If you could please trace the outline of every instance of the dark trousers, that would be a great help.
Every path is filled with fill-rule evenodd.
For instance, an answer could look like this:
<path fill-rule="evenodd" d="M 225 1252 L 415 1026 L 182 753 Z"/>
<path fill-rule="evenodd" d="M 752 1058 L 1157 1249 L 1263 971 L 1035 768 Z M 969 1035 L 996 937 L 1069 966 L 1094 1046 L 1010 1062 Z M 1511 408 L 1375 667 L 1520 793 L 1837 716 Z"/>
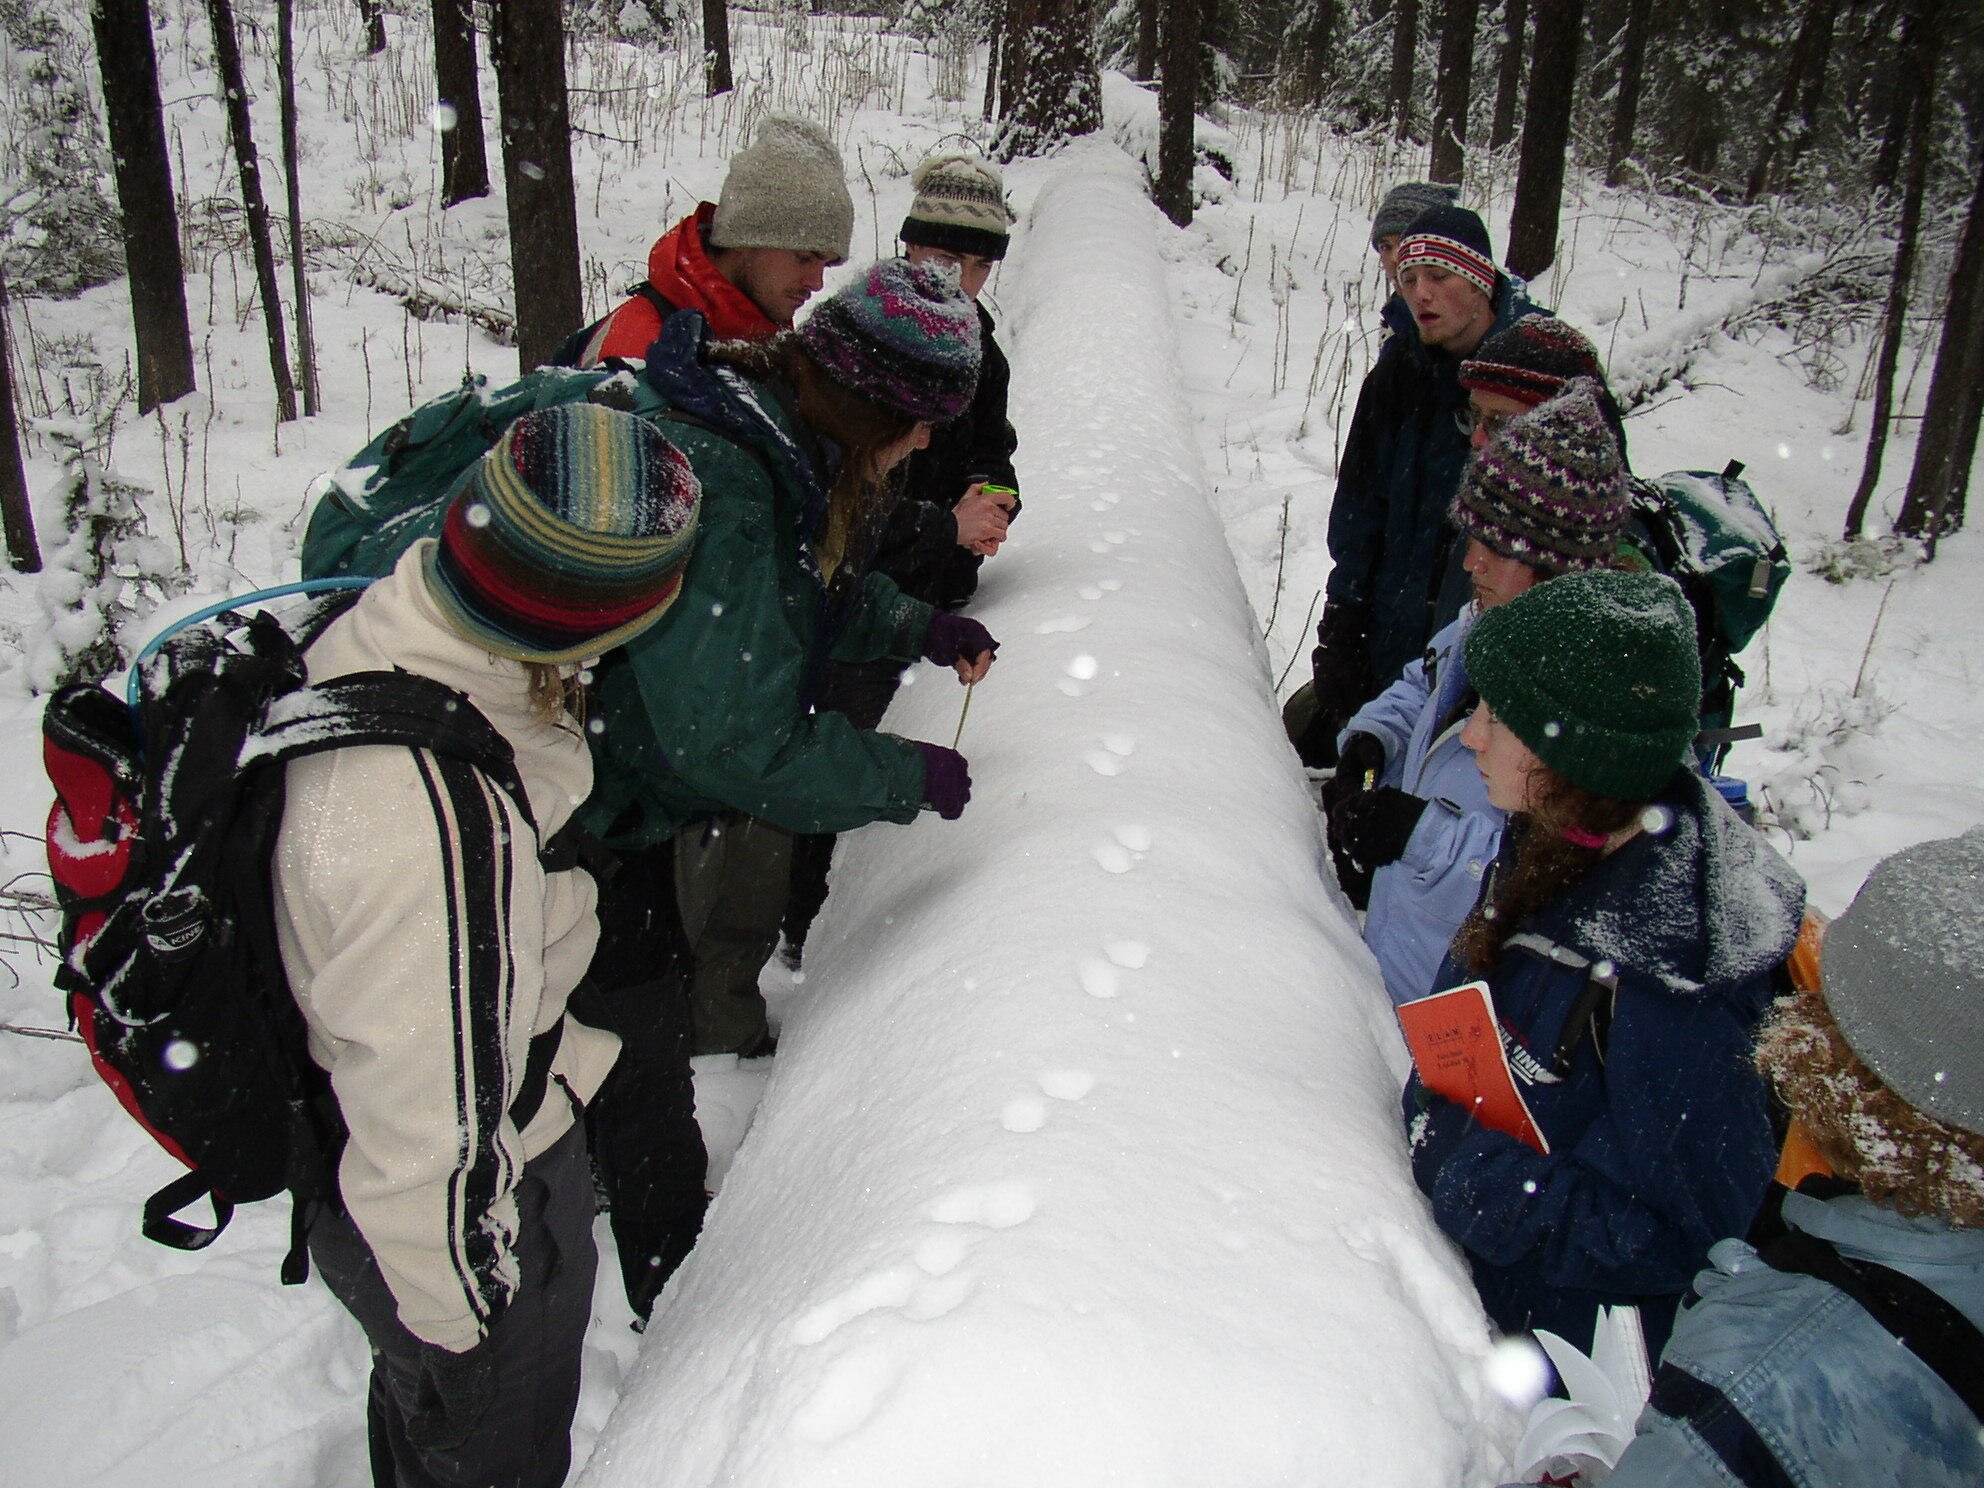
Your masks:
<path fill-rule="evenodd" d="M 825 668 L 817 704 L 820 709 L 843 712 L 856 727 L 866 730 L 877 729 L 899 685 L 903 668 L 901 662 L 886 660 L 858 663 L 829 662 Z M 820 833 L 796 836 L 793 848 L 790 891 L 784 914 L 783 931 L 789 947 L 801 949 L 827 894 L 830 867 L 837 834 Z"/>
<path fill-rule="evenodd" d="M 569 1001 L 574 1017 L 621 1037 L 621 1055 L 589 1109 L 587 1124 L 595 1166 L 604 1191 L 628 1300 L 639 1318 L 646 1319 L 664 1283 L 696 1243 L 706 1203 L 707 1155 L 695 1115 L 686 973 L 689 956 L 676 905 L 672 844 L 626 854 L 600 891 L 601 941 L 585 980 Z"/>
<path fill-rule="evenodd" d="M 675 898 L 689 954 L 689 995 L 694 1054 L 758 1053 L 769 1044 L 770 1032 L 758 977 L 775 951 L 789 894 L 794 834 L 768 822 L 736 813 L 725 813 L 710 821 L 690 823 L 673 838 Z"/>
<path fill-rule="evenodd" d="M 313 1216 L 308 1235 L 309 1251 L 326 1284 L 363 1328 L 373 1355 L 367 1423 L 375 1488 L 560 1488 L 570 1465 L 570 1428 L 577 1404 L 583 1339 L 590 1316 L 596 1257 L 591 1231 L 594 1197 L 581 1130 L 578 1126 L 524 1168 L 516 1189 L 519 1225 L 514 1248 L 520 1274 L 517 1292 L 482 1342 L 466 1355 L 451 1355 L 419 1340 L 399 1322 L 393 1297 L 366 1242 L 346 1214 L 325 1209 Z"/>

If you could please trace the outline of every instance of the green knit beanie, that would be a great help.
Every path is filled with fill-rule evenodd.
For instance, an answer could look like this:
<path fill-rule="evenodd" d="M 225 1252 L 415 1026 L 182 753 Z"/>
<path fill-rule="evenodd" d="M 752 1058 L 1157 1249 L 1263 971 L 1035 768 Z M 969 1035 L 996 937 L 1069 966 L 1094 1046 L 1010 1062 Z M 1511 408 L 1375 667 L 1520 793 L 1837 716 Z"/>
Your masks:
<path fill-rule="evenodd" d="M 1677 769 L 1698 728 L 1702 676 L 1693 614 L 1677 583 L 1664 575 L 1600 570 L 1555 577 L 1482 614 L 1465 639 L 1463 656 L 1468 678 L 1489 708 L 1545 765 L 1573 784 L 1603 796 L 1629 801 L 1652 799 Z"/>

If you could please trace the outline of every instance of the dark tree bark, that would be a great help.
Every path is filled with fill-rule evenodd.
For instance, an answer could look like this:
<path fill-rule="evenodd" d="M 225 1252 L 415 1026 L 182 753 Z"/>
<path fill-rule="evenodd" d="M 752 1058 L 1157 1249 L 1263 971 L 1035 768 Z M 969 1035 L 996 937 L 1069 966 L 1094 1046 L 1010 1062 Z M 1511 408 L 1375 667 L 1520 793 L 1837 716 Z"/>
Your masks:
<path fill-rule="evenodd" d="M 1875 368 L 1874 403 L 1861 479 L 1847 511 L 1843 535 L 1850 540 L 1861 536 L 1869 503 L 1880 476 L 1892 413 L 1895 369 L 1898 364 L 1916 255 L 1935 118 L 1935 91 L 1940 62 L 1936 32 L 1944 0 L 1917 0 L 1907 19 L 1904 34 L 1904 93 L 1915 101 L 1908 113 L 1908 151 L 1894 268 L 1884 313 L 1883 334 Z"/>
<path fill-rule="evenodd" d="M 19 440 L 9 335 L 8 298 L 3 265 L 0 265 L 0 518 L 10 562 L 17 571 L 31 573 L 40 571 L 42 563 L 32 519 L 30 497 Z"/>
<path fill-rule="evenodd" d="M 281 143 L 284 164 L 297 338 L 297 368 L 305 416 L 315 416 L 321 409 L 307 271 L 300 192 L 293 36 L 294 0 L 277 0 L 279 106 Z"/>
<path fill-rule="evenodd" d="M 443 209 L 490 192 L 481 110 L 474 33 L 470 0 L 432 0 L 437 101 L 453 112 L 453 122 L 442 134 L 442 203 Z"/>
<path fill-rule="evenodd" d="M 215 64 L 223 85 L 227 115 L 262 306 L 279 422 L 297 418 L 296 396 L 288 359 L 268 213 L 261 184 L 258 155 L 253 141 L 249 102 L 230 0 L 206 0 L 215 48 Z"/>
<path fill-rule="evenodd" d="M 1188 226 L 1193 218 L 1192 179 L 1194 156 L 1194 127 L 1198 89 L 1201 0 L 1165 0 L 1162 29 L 1162 77 L 1160 95 L 1159 167 L 1156 188 L 1157 205 L 1175 225 Z"/>
<path fill-rule="evenodd" d="M 1394 31 L 1388 94 L 1396 139 L 1403 140 L 1410 136 L 1412 128 L 1412 105 L 1416 68 L 1416 51 L 1419 26 L 1420 0 L 1395 0 L 1393 7 Z"/>
<path fill-rule="evenodd" d="M 1101 128 L 1100 82 L 1088 0 L 1015 0 L 1012 17 L 1025 10 L 1028 25 L 1010 31 L 1013 44 L 1006 65 L 1011 84 L 1010 102 L 993 145 L 993 153 L 1003 161 L 1040 154 L 1065 141 Z"/>
<path fill-rule="evenodd" d="M 1461 185 L 1465 164 L 1465 147 L 1471 91 L 1479 0 L 1447 0 L 1441 33 L 1429 175 L 1432 181 Z"/>
<path fill-rule="evenodd" d="M 1974 160 L 1975 184 L 1952 271 L 1942 333 L 1908 487 L 1894 528 L 1899 534 L 1926 539 L 1932 557 L 1938 538 L 1963 526 L 1969 480 L 1984 416 L 1984 169 Z"/>
<path fill-rule="evenodd" d="M 999 95 L 1001 64 L 1006 32 L 1003 14 L 994 17 L 988 50 L 988 62 L 981 118 L 988 122 L 993 119 Z"/>
<path fill-rule="evenodd" d="M 702 0 L 706 81 L 706 95 L 713 97 L 729 91 L 733 88 L 730 38 L 725 0 Z"/>
<path fill-rule="evenodd" d="M 1621 47 L 1618 87 L 1609 143 L 1606 183 L 1612 187 L 1621 184 L 1623 168 L 1632 154 L 1640 99 L 1644 80 L 1645 60 L 1652 10 L 1652 0 L 1629 0 Z"/>
<path fill-rule="evenodd" d="M 383 53 L 387 46 L 387 38 L 382 8 L 378 0 L 357 0 L 357 5 L 365 28 L 367 40 L 366 52 L 369 56 Z"/>
<path fill-rule="evenodd" d="M 1747 184 L 1746 199 L 1753 201 L 1770 189 L 1781 151 L 1784 157 L 1779 178 L 1787 178 L 1794 168 L 1812 129 L 1822 96 L 1825 72 L 1829 61 L 1839 0 L 1817 0 L 1807 11 L 1787 59 L 1785 74 Z M 1786 129 L 1796 106 L 1801 123 L 1793 138 L 1786 139 Z"/>
<path fill-rule="evenodd" d="M 1519 106 L 1529 13 L 1529 0 L 1506 0 L 1502 50 L 1498 61 L 1498 86 L 1489 142 L 1491 150 L 1500 150 L 1514 140 Z"/>
<path fill-rule="evenodd" d="M 1881 143 L 1871 180 L 1877 186 L 1886 186 L 1897 180 L 1906 146 L 1914 101 L 1905 80 L 1908 75 L 1916 10 L 1912 4 L 1903 9 L 1901 37 L 1893 50 L 1886 58 L 1870 57 L 1876 67 L 1897 81 L 1885 90 L 1885 119 L 1880 132 Z M 1882 14 L 1893 14 L 1883 6 Z"/>
<path fill-rule="evenodd" d="M 999 115 L 1003 120 L 1012 114 L 1025 83 L 1029 59 L 1027 53 L 1028 39 L 1032 30 L 1039 0 L 1007 0 L 1004 20 L 1005 42 L 1002 51 L 999 85 Z"/>
<path fill-rule="evenodd" d="M 144 413 L 193 391 L 195 384 L 175 202 L 160 103 L 148 0 L 92 0 L 91 15 L 104 91 L 109 138 L 122 220 L 137 354 L 139 412 Z"/>
<path fill-rule="evenodd" d="M 1322 104 L 1333 73 L 1332 47 L 1335 39 L 1339 0 L 1311 0 L 1307 13 L 1299 13 L 1286 38 L 1293 55 L 1284 58 L 1282 68 L 1283 78 L 1293 78 L 1294 102 L 1316 108 Z"/>
<path fill-rule="evenodd" d="M 1535 32 L 1506 264 L 1514 273 L 1535 279 L 1555 261 L 1565 166 L 1577 72 L 1577 56 L 1581 37 L 1583 0 L 1537 0 Z"/>
<path fill-rule="evenodd" d="M 527 371 L 539 365 L 584 319 L 564 58 L 564 34 L 559 0 L 497 0 L 492 47 L 498 86 L 499 114 L 515 294 L 520 367 Z"/>
<path fill-rule="evenodd" d="M 1134 78 L 1141 82 L 1152 82 L 1157 76 L 1159 41 L 1159 25 L 1162 0 L 1137 0 L 1137 25 Z"/>

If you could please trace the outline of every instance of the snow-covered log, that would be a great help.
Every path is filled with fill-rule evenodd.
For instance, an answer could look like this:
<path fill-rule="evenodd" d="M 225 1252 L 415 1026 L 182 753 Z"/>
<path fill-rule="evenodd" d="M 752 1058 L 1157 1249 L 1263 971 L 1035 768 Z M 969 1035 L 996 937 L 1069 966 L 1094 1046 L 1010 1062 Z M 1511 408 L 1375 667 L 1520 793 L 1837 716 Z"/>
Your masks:
<path fill-rule="evenodd" d="M 1003 644 L 962 731 L 976 793 L 961 822 L 872 827 L 845 839 L 766 1096 L 694 1254 L 664 1296 L 582 1484 L 589 1488 L 1015 1485 L 1450 1485 L 1493 1481 L 1511 1437 L 1482 1375 L 1488 1334 L 1465 1275 L 1413 1191 L 1397 1117 L 1396 1033 L 1374 969 L 1321 872 L 1316 816 L 1278 722 L 1257 629 L 1214 513 L 1183 397 L 1156 216 L 1126 156 L 1092 140 L 1060 156 L 1003 278 L 1025 507 L 1007 549 L 987 567 L 978 610 Z M 952 677 L 924 667 L 885 727 L 949 744 L 963 698 Z"/>

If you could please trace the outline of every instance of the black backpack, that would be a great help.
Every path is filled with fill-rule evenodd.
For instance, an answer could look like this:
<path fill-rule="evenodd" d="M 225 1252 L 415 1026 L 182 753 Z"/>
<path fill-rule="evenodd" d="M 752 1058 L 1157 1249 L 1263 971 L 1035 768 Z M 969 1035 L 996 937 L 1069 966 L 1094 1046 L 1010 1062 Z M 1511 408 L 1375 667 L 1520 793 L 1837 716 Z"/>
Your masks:
<path fill-rule="evenodd" d="M 97 1071 L 131 1114 L 190 1171 L 145 1203 L 142 1230 L 149 1238 L 180 1250 L 200 1250 L 224 1229 L 236 1205 L 289 1191 L 296 1200 L 284 1281 L 301 1281 L 308 1270 L 301 1238 L 311 1201 L 336 1201 L 335 1166 L 344 1135 L 325 1077 L 306 1053 L 304 1021 L 287 983 L 276 938 L 269 868 L 283 812 L 286 762 L 306 755 L 358 744 L 402 745 L 467 759 L 491 778 L 530 820 L 509 744 L 461 693 L 403 672 L 374 671 L 307 687 L 302 651 L 357 597 L 349 591 L 308 601 L 286 619 L 227 610 L 177 632 L 135 670 L 130 704 L 94 684 L 66 687 L 49 699 L 43 721 L 45 763 L 57 796 L 46 826 L 48 854 L 61 912 L 57 983 Z M 214 1223 L 200 1226 L 176 1216 L 210 1196 Z"/>

